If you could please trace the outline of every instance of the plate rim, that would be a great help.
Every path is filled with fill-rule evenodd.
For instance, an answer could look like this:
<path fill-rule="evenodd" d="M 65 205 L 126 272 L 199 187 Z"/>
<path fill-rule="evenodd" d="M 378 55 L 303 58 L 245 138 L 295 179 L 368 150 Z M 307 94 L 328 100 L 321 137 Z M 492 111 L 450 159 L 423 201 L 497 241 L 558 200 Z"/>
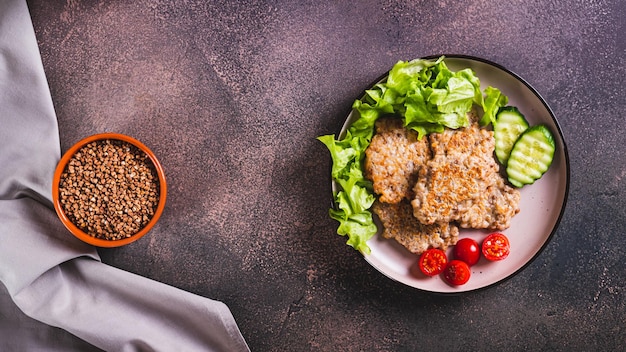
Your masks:
<path fill-rule="evenodd" d="M 435 295 L 451 296 L 465 294 L 485 290 L 501 284 L 516 276 L 534 262 L 544 251 L 553 238 L 559 227 L 565 213 L 569 196 L 570 186 L 570 164 L 568 148 L 559 122 L 554 112 L 542 95 L 529 83 L 518 74 L 502 65 L 488 59 L 471 55 L 461 54 L 437 54 L 420 57 L 416 59 L 429 60 L 435 60 L 442 56 L 446 59 L 458 59 L 479 62 L 496 68 L 510 75 L 516 80 L 524 85 L 541 103 L 547 111 L 555 126 L 563 150 L 565 170 L 565 183 L 563 201 L 558 215 L 549 235 L 539 249 L 532 257 L 516 270 L 505 277 L 486 285 L 466 290 L 450 291 L 438 291 L 412 286 L 398 280 L 388 275 L 370 262 L 367 258 L 369 255 L 360 253 L 363 259 L 378 272 L 389 279 L 402 285 L 423 292 Z M 356 99 L 362 98 L 366 90 L 370 88 L 388 76 L 389 70 L 370 83 L 363 91 L 361 95 Z M 354 109 L 350 107 L 344 121 L 336 135 L 341 136 L 343 131 L 347 128 L 347 123 Z M 335 181 L 331 178 L 331 207 L 336 209 L 333 193 L 333 185 Z"/>

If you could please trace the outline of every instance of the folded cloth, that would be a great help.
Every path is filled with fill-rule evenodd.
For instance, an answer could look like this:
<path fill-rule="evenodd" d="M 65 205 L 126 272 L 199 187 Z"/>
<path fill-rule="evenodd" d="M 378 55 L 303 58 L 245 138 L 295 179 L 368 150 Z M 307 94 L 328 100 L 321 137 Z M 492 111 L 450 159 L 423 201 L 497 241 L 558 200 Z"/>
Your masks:
<path fill-rule="evenodd" d="M 33 352 L 37 351 L 54 352 L 102 352 L 102 350 L 82 340 L 62 329 L 51 326 L 26 316 L 15 304 L 6 290 L 7 289 L 0 283 L 0 351 L 26 351 Z"/>
<path fill-rule="evenodd" d="M 107 265 L 101 262 L 96 250 L 69 235 L 54 213 L 51 200 L 51 182 L 55 166 L 60 158 L 60 145 L 56 118 L 27 5 L 25 0 L 2 0 L 0 4 L 0 280 L 16 306 L 28 316 L 51 326 L 63 329 L 98 348 L 108 351 L 250 351 L 229 309 L 224 303 L 199 296 Z M 0 349 L 4 349 L 0 340 Z"/>

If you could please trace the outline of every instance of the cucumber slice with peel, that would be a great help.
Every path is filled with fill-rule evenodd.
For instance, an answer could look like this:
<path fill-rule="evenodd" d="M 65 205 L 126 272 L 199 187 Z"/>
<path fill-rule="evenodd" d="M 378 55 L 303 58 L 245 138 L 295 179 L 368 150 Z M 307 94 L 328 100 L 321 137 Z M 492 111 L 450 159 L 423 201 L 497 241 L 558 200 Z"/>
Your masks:
<path fill-rule="evenodd" d="M 523 132 L 529 128 L 529 125 L 524 116 L 516 107 L 508 106 L 500 109 L 496 116 L 496 122 L 494 125 L 495 151 L 496 157 L 502 165 L 506 165 L 509 158 L 512 147 Z"/>
<path fill-rule="evenodd" d="M 523 187 L 524 185 L 531 184 L 543 176 L 552 163 L 556 147 L 554 137 L 546 125 L 541 124 L 529 128 L 521 134 L 513 146 L 507 164 L 506 172 L 509 182 L 517 187 Z"/>

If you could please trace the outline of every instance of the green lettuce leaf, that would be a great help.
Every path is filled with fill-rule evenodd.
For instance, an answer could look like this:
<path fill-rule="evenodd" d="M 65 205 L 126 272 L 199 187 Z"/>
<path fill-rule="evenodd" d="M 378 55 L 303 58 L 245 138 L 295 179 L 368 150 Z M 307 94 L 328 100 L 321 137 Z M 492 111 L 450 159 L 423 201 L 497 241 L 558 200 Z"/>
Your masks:
<path fill-rule="evenodd" d="M 376 225 L 370 212 L 365 212 L 348 216 L 344 213 L 331 208 L 329 211 L 330 217 L 340 222 L 337 231 L 338 234 L 344 236 L 348 236 L 347 244 L 364 254 L 370 254 L 371 250 L 367 244 L 367 242 L 378 230 Z"/>
<path fill-rule="evenodd" d="M 437 111 L 444 113 L 450 113 L 454 112 L 459 113 L 465 113 L 471 110 L 474 98 L 474 87 L 471 82 L 465 79 L 456 77 L 451 77 L 448 81 L 448 86 L 444 89 L 435 89 L 428 99 L 430 103 L 436 106 Z"/>
<path fill-rule="evenodd" d="M 431 68 L 443 63 L 443 56 L 436 61 L 419 59 L 413 60 L 408 62 L 400 61 L 396 63 L 390 71 L 386 83 L 387 87 L 396 91 L 401 95 L 406 95 L 408 91 L 412 90 L 414 85 L 424 85 L 431 80 L 433 72 Z"/>
<path fill-rule="evenodd" d="M 377 232 L 377 228 L 373 220 L 372 214 L 369 210 L 375 200 L 370 182 L 364 178 L 360 165 L 355 163 L 350 166 L 347 178 L 341 178 L 336 180 L 342 189 L 335 196 L 335 202 L 338 209 L 329 209 L 330 217 L 340 222 L 337 232 L 339 235 L 348 236 L 347 244 L 360 251 L 366 254 L 370 254 L 370 249 L 366 242 Z"/>
<path fill-rule="evenodd" d="M 496 125 L 496 115 L 499 109 L 500 108 L 506 106 L 508 103 L 508 97 L 502 94 L 500 90 L 494 87 L 488 86 L 485 90 L 485 96 L 482 101 L 482 105 L 484 112 L 483 116 L 480 121 L 480 126 L 485 126 L 491 123 L 491 124 Z"/>
<path fill-rule="evenodd" d="M 370 209 L 376 198 L 370 181 L 363 176 L 362 165 L 365 153 L 374 134 L 375 122 L 382 116 L 391 115 L 402 119 L 405 127 L 417 132 L 420 139 L 431 133 L 441 133 L 446 128 L 456 129 L 470 125 L 467 114 L 475 105 L 481 107 L 484 112 L 480 125 L 495 124 L 495 117 L 499 108 L 507 104 L 508 98 L 495 88 L 488 86 L 483 94 L 480 88 L 480 81 L 471 69 L 467 68 L 456 72 L 449 70 L 444 61 L 444 56 L 434 60 L 426 60 L 398 61 L 390 71 L 386 80 L 365 91 L 364 97 L 355 101 L 352 106 L 356 117 L 341 140 L 335 139 L 335 135 L 328 135 L 317 137 L 330 151 L 332 162 L 332 178 L 341 189 L 334 194 L 335 207 L 329 210 L 329 216 L 339 222 L 337 234 L 348 237 L 347 244 L 365 254 L 371 253 L 367 241 L 378 232 Z"/>
<path fill-rule="evenodd" d="M 336 179 L 340 177 L 344 169 L 346 169 L 351 162 L 356 156 L 356 150 L 353 148 L 344 146 L 345 143 L 341 143 L 335 140 L 335 135 L 326 135 L 316 138 L 320 141 L 325 144 L 331 155 L 332 163 L 331 176 Z"/>

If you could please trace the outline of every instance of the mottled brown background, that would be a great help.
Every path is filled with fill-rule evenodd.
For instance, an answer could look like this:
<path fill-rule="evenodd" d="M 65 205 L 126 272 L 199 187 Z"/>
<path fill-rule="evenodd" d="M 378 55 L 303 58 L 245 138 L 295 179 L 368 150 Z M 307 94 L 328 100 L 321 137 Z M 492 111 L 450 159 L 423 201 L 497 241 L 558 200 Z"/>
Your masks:
<path fill-rule="evenodd" d="M 158 1 L 28 1 L 58 118 L 62 151 L 85 136 L 108 130 L 132 135 L 151 147 L 165 167 L 169 187 L 168 202 L 161 221 L 148 236 L 124 248 L 101 250 L 106 263 L 228 304 L 253 351 L 303 351 L 530 350 L 619 350 L 626 344 L 625 285 L 626 208 L 621 201 L 626 195 L 626 148 L 623 87 L 625 74 L 624 5 L 620 0 L 412 1 Z M 495 61 L 522 76 L 542 94 L 557 115 L 569 148 L 572 170 L 571 194 L 562 224 L 543 254 L 520 274 L 496 287 L 460 296 L 436 296 L 394 282 L 375 271 L 335 233 L 337 223 L 328 218 L 330 155 L 314 137 L 337 131 L 354 98 L 398 60 L 442 53 L 470 54 Z"/>

